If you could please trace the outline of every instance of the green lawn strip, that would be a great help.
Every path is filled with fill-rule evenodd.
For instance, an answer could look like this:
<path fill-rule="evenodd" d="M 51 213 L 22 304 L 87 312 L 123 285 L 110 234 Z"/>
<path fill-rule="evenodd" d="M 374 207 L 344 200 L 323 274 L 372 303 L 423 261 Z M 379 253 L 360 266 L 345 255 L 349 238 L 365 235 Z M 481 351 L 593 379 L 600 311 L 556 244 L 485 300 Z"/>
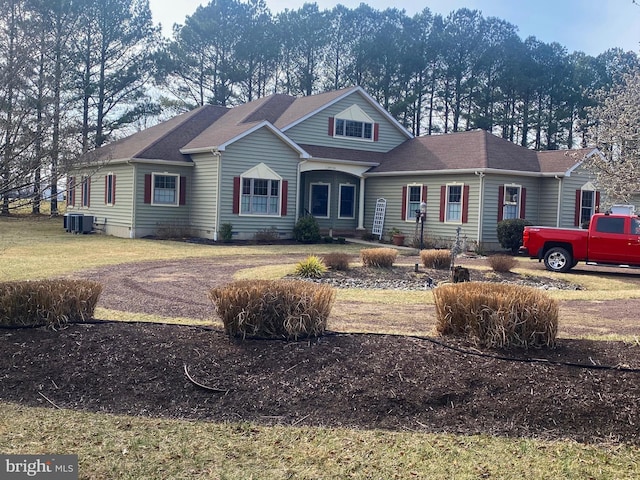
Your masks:
<path fill-rule="evenodd" d="M 335 428 L 280 426 L 269 427 L 248 423 L 218 423 L 146 418 L 28 407 L 7 403 L 0 403 L 3 414 L 0 418 L 0 451 L 6 454 L 26 454 L 63 453 L 79 455 L 79 479 L 185 479 L 189 478 L 254 479 L 365 479 L 369 478 L 400 479 L 416 478 L 441 479 L 476 479 L 480 478 L 531 479 L 571 478 L 576 479 L 631 479 L 640 477 L 640 448 L 626 445 L 584 445 L 569 441 L 547 441 L 480 436 L 464 436 Z"/>
<path fill-rule="evenodd" d="M 76 235 L 65 232 L 62 227 L 62 218 L 0 218 L 0 276 L 5 280 L 21 280 L 47 278 L 103 266 L 135 262 L 201 257 L 234 256 L 240 261 L 248 256 L 269 255 L 325 253 L 331 251 L 343 251 L 354 254 L 358 253 L 360 246 L 350 245 L 323 244 L 313 245 L 298 244 L 288 245 L 205 245 L 176 241 L 165 241 L 138 239 L 134 240 L 119 238 L 97 234 L 85 235 Z"/>

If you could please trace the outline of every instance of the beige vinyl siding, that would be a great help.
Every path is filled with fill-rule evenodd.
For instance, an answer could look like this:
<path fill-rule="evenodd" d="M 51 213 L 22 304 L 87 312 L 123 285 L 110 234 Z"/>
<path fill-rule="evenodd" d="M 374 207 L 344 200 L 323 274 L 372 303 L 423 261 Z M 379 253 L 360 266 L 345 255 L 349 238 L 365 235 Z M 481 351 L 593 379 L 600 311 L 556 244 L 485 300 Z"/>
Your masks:
<path fill-rule="evenodd" d="M 156 165 L 143 163 L 135 163 L 134 168 L 136 181 L 135 190 L 136 203 L 134 217 L 135 238 L 158 234 L 159 229 L 170 227 L 174 229 L 184 229 L 188 234 L 190 221 L 190 196 L 189 192 L 192 187 L 192 169 L 189 165 L 182 166 L 164 165 L 160 164 Z M 187 192 L 186 205 L 171 206 L 148 204 L 144 204 L 145 175 L 154 173 L 186 176 L 186 184 Z"/>
<path fill-rule="evenodd" d="M 330 193 L 329 218 L 317 218 L 318 224 L 322 230 L 332 229 L 338 231 L 346 231 L 355 230 L 357 226 L 359 190 L 359 178 L 343 172 L 333 171 L 312 171 L 304 173 L 303 182 L 300 194 L 301 215 L 310 210 L 310 194 L 311 184 L 323 183 L 329 185 Z M 340 185 L 350 184 L 355 187 L 354 210 L 354 218 L 339 218 L 339 197 Z"/>
<path fill-rule="evenodd" d="M 266 128 L 262 128 L 231 145 L 222 153 L 221 162 L 220 203 L 220 224 L 231 223 L 234 239 L 252 239 L 257 231 L 275 228 L 282 238 L 290 238 L 295 224 L 296 208 L 297 169 L 300 158 L 299 154 Z M 238 215 L 233 213 L 233 179 L 262 162 L 270 167 L 274 172 L 288 182 L 287 216 L 256 216 Z"/>
<path fill-rule="evenodd" d="M 130 236 L 132 216 L 133 176 L 133 167 L 128 164 L 115 164 L 105 166 L 97 171 L 93 170 L 80 170 L 70 175 L 76 177 L 76 186 L 75 193 L 76 197 L 75 206 L 67 205 L 67 213 L 80 213 L 94 216 L 94 225 L 107 234 L 126 238 Z M 115 203 L 111 205 L 105 204 L 105 177 L 108 173 L 116 176 L 115 195 Z M 82 196 L 81 177 L 87 174 L 91 174 L 90 198 L 89 207 L 82 207 Z"/>
<path fill-rule="evenodd" d="M 205 154 L 196 154 L 191 156 L 194 163 L 191 186 L 187 192 L 187 203 L 190 207 L 190 215 L 192 231 L 193 235 L 204 238 L 214 238 L 216 230 L 216 225 L 218 202 L 218 179 L 219 157 L 211 153 Z"/>
<path fill-rule="evenodd" d="M 386 152 L 396 147 L 407 139 L 406 135 L 396 128 L 393 124 L 358 93 L 355 93 L 327 108 L 297 125 L 285 131 L 286 135 L 296 143 L 332 147 L 382 152 Z M 379 141 L 375 142 L 371 141 L 329 136 L 328 131 L 328 117 L 334 117 L 354 104 L 358 105 L 374 122 L 379 124 Z"/>
<path fill-rule="evenodd" d="M 417 231 L 415 217 L 402 221 L 402 187 L 406 185 L 427 185 L 427 211 L 424 230 L 425 238 L 450 243 L 455 237 L 457 227 L 461 227 L 461 237 L 465 237 L 469 241 L 476 241 L 478 229 L 478 207 L 479 181 L 476 175 L 467 175 L 419 176 L 382 177 L 370 177 L 366 179 L 365 194 L 365 228 L 371 232 L 376 202 L 378 198 L 386 198 L 387 204 L 384 226 L 385 237 L 390 229 L 397 228 L 407 236 L 409 241 Z M 469 186 L 468 223 L 446 223 L 440 222 L 440 198 L 441 186 L 455 183 Z"/>

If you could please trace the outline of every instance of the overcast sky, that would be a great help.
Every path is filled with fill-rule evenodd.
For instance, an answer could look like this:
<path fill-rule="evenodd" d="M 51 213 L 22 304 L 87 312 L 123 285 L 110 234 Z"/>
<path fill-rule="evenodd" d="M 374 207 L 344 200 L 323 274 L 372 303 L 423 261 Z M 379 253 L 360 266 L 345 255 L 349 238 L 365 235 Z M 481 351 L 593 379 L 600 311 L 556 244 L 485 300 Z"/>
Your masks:
<path fill-rule="evenodd" d="M 521 39 L 532 35 L 546 43 L 557 42 L 566 47 L 569 52 L 580 51 L 595 56 L 614 46 L 640 53 L 640 7 L 631 0 L 432 0 L 423 1 L 409 0 L 345 0 L 341 1 L 327 0 L 316 0 L 320 9 L 329 9 L 339 3 L 354 9 L 361 3 L 365 3 L 378 10 L 383 10 L 390 7 L 405 9 L 409 16 L 427 7 L 433 12 L 445 16 L 452 11 L 461 8 L 479 9 L 485 17 L 495 16 L 518 26 Z M 185 17 L 192 14 L 200 4 L 206 5 L 210 0 L 149 0 L 155 23 L 162 23 L 164 34 L 169 37 L 173 23 L 183 23 Z M 296 10 L 304 4 L 305 0 L 266 0 L 267 5 L 274 14 L 287 8 Z"/>

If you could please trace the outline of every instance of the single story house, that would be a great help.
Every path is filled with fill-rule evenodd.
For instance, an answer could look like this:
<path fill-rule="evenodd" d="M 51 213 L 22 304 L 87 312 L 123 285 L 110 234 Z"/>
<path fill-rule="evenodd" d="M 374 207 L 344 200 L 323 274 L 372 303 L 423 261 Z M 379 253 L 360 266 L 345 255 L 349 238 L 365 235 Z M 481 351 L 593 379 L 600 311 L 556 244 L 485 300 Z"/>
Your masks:
<path fill-rule="evenodd" d="M 535 152 L 481 130 L 415 138 L 359 86 L 300 98 L 276 94 L 234 108 L 203 106 L 86 154 L 68 177 L 68 212 L 90 215 L 107 234 L 134 239 L 155 234 L 161 227 L 181 228 L 193 236 L 218 240 L 222 224 L 231 224 L 234 239 L 251 239 L 257 232 L 269 230 L 289 238 L 299 217 L 313 214 L 324 231 L 340 234 L 397 229 L 411 239 L 416 230 L 416 211 L 426 202 L 425 237 L 451 239 L 459 226 L 466 239 L 490 247 L 497 247 L 496 225 L 503 218 L 525 218 L 536 224 L 563 227 L 578 226 L 598 209 L 600 196 L 589 173 L 581 166 L 585 156 L 598 154 L 596 150 L 549 151 Z"/>

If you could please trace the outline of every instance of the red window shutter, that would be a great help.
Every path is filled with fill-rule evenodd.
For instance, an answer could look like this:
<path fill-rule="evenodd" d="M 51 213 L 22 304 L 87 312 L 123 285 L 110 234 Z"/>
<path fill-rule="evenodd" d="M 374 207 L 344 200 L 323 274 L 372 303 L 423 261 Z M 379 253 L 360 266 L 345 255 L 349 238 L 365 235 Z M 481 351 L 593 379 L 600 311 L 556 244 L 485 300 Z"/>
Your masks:
<path fill-rule="evenodd" d="M 421 198 L 422 202 L 427 202 L 427 186 L 426 184 L 422 186 L 422 191 Z"/>
<path fill-rule="evenodd" d="M 234 177 L 233 184 L 232 214 L 239 214 L 240 210 L 240 177 Z"/>
<path fill-rule="evenodd" d="M 373 141 L 377 142 L 379 139 L 379 123 L 374 123 L 373 128 L 374 126 L 373 137 Z"/>
<path fill-rule="evenodd" d="M 497 221 L 499 222 L 503 220 L 504 204 L 504 186 L 500 186 L 499 188 L 498 199 L 498 210 Z"/>
<path fill-rule="evenodd" d="M 104 203 L 107 204 L 108 202 L 108 186 L 109 188 L 108 181 L 108 175 L 105 175 L 104 180 Z"/>
<path fill-rule="evenodd" d="M 179 201 L 179 205 L 186 205 L 186 192 L 187 194 L 186 182 L 187 180 L 185 176 L 181 176 L 180 179 L 180 184 Z"/>
<path fill-rule="evenodd" d="M 526 216 L 526 188 L 522 187 L 521 189 L 520 204 L 520 218 L 525 220 Z"/>
<path fill-rule="evenodd" d="M 151 182 L 152 178 L 151 174 L 145 174 L 144 185 L 144 203 L 146 204 L 150 204 L 151 202 Z"/>
<path fill-rule="evenodd" d="M 282 181 L 281 202 L 281 216 L 286 216 L 287 214 L 288 196 L 288 183 L 287 179 Z"/>
<path fill-rule="evenodd" d="M 600 191 L 596 191 L 595 198 L 595 211 L 596 213 L 600 212 Z"/>
<path fill-rule="evenodd" d="M 402 188 L 401 215 L 401 220 L 406 220 L 407 200 L 407 186 L 403 186 Z"/>
<path fill-rule="evenodd" d="M 112 194 L 111 198 L 112 202 L 112 205 L 115 205 L 116 185 L 116 176 L 114 173 L 112 176 Z"/>
<path fill-rule="evenodd" d="M 441 185 L 440 200 L 440 222 L 444 222 L 445 220 L 446 195 L 446 191 L 447 189 L 445 185 Z"/>
<path fill-rule="evenodd" d="M 469 198 L 469 195 L 470 189 L 469 185 L 464 185 L 463 188 L 463 202 L 462 219 L 462 223 L 468 223 Z"/>
<path fill-rule="evenodd" d="M 580 225 L 580 221 L 581 199 L 581 190 L 577 189 L 575 195 L 575 205 L 574 222 L 574 226 L 578 226 Z"/>
<path fill-rule="evenodd" d="M 329 117 L 328 120 L 328 135 L 330 136 L 334 136 L 334 117 Z"/>
<path fill-rule="evenodd" d="M 89 176 L 86 178 L 87 186 L 87 199 L 86 206 L 89 207 L 90 207 L 90 201 L 91 191 L 90 193 L 91 187 L 91 178 L 93 178 Z"/>

